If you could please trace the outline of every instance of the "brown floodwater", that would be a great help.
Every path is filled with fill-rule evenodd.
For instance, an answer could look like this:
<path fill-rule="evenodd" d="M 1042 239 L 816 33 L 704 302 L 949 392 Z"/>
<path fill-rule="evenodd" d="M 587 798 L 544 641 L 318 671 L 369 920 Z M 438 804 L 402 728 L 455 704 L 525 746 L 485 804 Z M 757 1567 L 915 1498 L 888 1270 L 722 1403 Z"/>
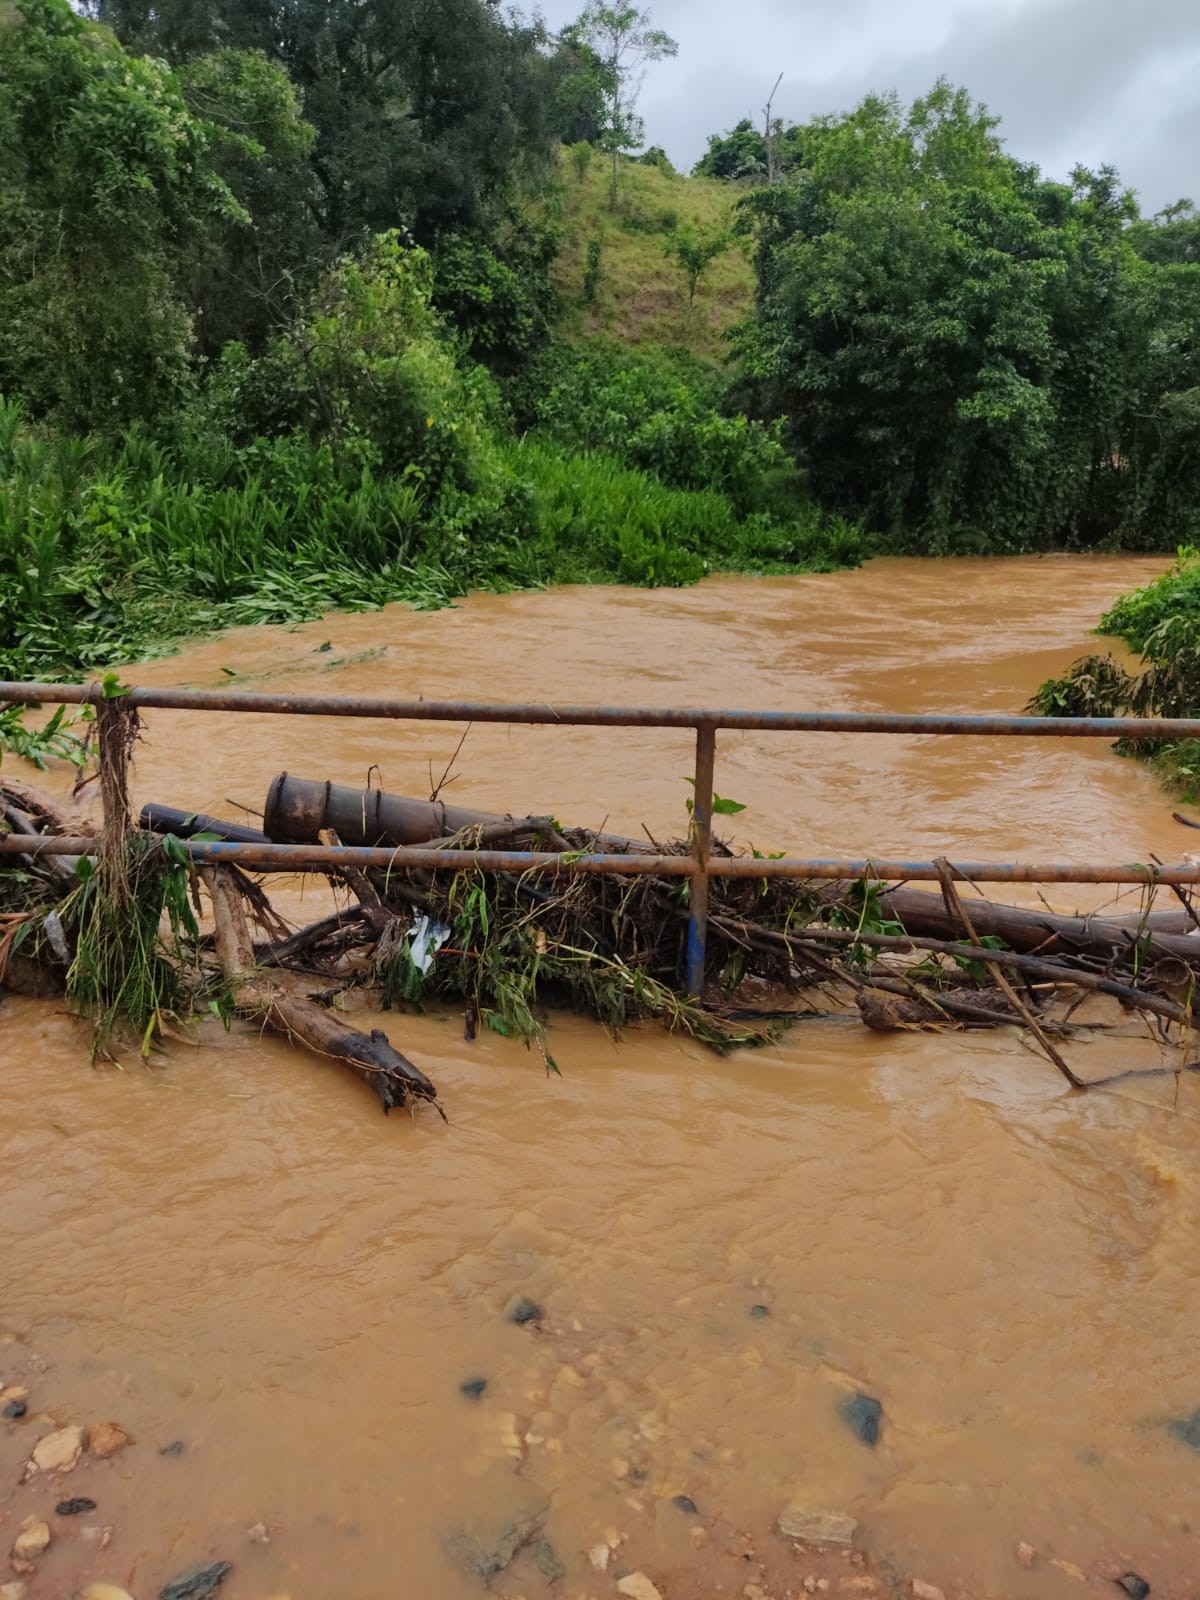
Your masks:
<path fill-rule="evenodd" d="M 535 1517 L 564 1572 L 550 1590 L 546 1550 L 526 1548 L 489 1586 L 498 1596 L 614 1598 L 623 1573 L 646 1572 L 665 1596 L 790 1594 L 829 1572 L 833 1592 L 867 1592 L 860 1569 L 795 1553 L 773 1526 L 786 1503 L 853 1515 L 882 1595 L 916 1578 L 982 1600 L 1120 1595 L 1111 1578 L 1134 1569 L 1159 1597 L 1194 1595 L 1200 1582 L 1200 1456 L 1167 1427 L 1199 1408 L 1200 1095 L 1194 1082 L 1158 1078 L 1079 1096 L 1014 1033 L 873 1036 L 855 1022 L 805 1023 L 771 1047 L 722 1060 L 647 1025 L 616 1044 L 583 1020 L 554 1021 L 555 1080 L 517 1043 L 486 1035 L 469 1044 L 453 1014 L 386 1017 L 392 1039 L 437 1081 L 450 1119 L 384 1117 L 356 1080 L 244 1028 L 171 1046 L 156 1066 L 92 1069 L 85 1034 L 57 1005 L 9 998 L 0 1010 L 1 1379 L 30 1387 L 29 1416 L 0 1424 L 0 1539 L 65 1495 L 89 1495 L 97 1511 L 61 1519 L 27 1594 L 58 1600 L 101 1578 L 144 1600 L 195 1561 L 233 1561 L 220 1600 L 470 1600 L 486 1590 L 462 1559 Z M 448 612 L 336 616 L 304 627 L 245 629 L 126 674 L 137 682 L 409 695 L 850 710 L 1009 712 L 1090 644 L 1087 631 L 1114 596 L 1162 567 L 1137 559 L 877 562 L 858 572 L 768 580 L 716 579 L 682 592 L 582 589 L 471 598 Z M 1154 777 L 1097 743 L 721 734 L 716 787 L 746 805 L 733 830 L 766 851 L 1046 859 L 1176 859 L 1184 842 Z M 278 770 L 425 794 L 452 758 L 460 727 L 152 713 L 136 761 L 137 798 L 230 814 L 232 801 L 255 809 Z M 472 728 L 447 794 L 461 803 L 666 835 L 684 830 L 691 737 L 664 731 Z M 33 1441 L 53 1424 L 111 1420 L 135 1440 L 110 1462 L 87 1462 L 58 1483 L 15 1484 Z M 1132 1025 L 1115 1038 L 1070 1046 L 1082 1070 L 1157 1067 L 1165 1056 Z M 882 1437 L 868 1449 L 838 1414 L 854 1389 L 883 1402 Z M 513 1326 L 502 1313 L 516 1293 L 545 1309 L 541 1326 Z M 1100 903 L 1111 891 L 1056 889 L 1055 904 Z M 586 1552 L 617 1540 L 604 1573 Z M 1031 1571 L 1014 1558 L 1021 1540 L 1039 1552 Z"/>

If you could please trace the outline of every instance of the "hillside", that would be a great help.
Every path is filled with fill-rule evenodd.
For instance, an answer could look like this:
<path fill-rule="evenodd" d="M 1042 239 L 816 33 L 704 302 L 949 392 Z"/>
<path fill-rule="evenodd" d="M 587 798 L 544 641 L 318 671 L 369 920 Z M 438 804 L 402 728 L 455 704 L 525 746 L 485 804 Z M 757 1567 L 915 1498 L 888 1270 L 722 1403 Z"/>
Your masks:
<path fill-rule="evenodd" d="M 566 309 L 562 331 L 568 337 L 610 337 L 632 346 L 652 344 L 685 349 L 704 358 L 719 359 L 727 350 L 722 335 L 751 311 L 754 279 L 743 241 L 737 240 L 707 269 L 689 315 L 684 274 L 663 252 L 672 229 L 689 225 L 709 229 L 730 224 L 736 190 L 719 180 L 685 177 L 631 161 L 622 162 L 619 201 L 615 212 L 609 205 L 609 169 L 602 157 L 595 158 L 581 182 L 565 160 L 560 219 L 564 242 L 553 272 Z M 584 302 L 589 243 L 600 243 L 600 273 L 592 305 Z"/>

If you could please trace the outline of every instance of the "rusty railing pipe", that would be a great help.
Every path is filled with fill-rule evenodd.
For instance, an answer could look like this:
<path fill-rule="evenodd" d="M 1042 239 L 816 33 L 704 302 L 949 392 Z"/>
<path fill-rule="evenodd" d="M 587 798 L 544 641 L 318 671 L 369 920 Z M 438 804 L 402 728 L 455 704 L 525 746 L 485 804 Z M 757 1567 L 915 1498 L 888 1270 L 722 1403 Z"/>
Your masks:
<path fill-rule="evenodd" d="M 236 865 L 279 872 L 343 866 L 403 871 L 413 868 L 457 870 L 472 866 L 491 872 L 570 874 L 610 873 L 633 876 L 695 877 L 701 870 L 696 855 L 624 854 L 593 854 L 407 847 L 403 848 L 265 844 L 186 840 L 181 846 L 195 863 Z M 938 862 L 877 859 L 762 859 L 710 856 L 705 867 L 706 876 L 739 879 L 785 879 L 941 882 L 943 871 Z M 1200 866 L 1187 864 L 1149 865 L 1139 864 L 1007 863 L 962 861 L 950 863 L 963 880 L 979 883 L 1177 884 L 1200 885 Z M 0 855 L 88 856 L 96 853 L 95 837 L 38 836 L 0 836 Z"/>

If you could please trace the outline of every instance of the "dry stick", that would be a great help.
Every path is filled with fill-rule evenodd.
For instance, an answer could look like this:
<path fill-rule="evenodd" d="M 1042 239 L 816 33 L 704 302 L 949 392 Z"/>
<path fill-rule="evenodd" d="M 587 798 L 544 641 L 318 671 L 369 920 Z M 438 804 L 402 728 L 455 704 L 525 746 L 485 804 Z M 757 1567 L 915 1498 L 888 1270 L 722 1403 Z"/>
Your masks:
<path fill-rule="evenodd" d="M 885 935 L 852 929 L 837 929 L 818 924 L 809 926 L 787 935 L 743 920 L 725 918 L 744 931 L 751 930 L 782 948 L 803 953 L 806 940 L 822 943 L 863 944 L 882 949 L 905 953 L 921 950 L 974 961 L 979 959 L 979 949 L 973 945 L 922 937 Z M 1187 1021 L 1188 1014 L 1178 1004 L 1115 980 L 1048 960 L 1009 951 L 988 951 L 988 958 L 994 962 L 1060 984 L 1068 984 L 1108 994 L 1130 1006 L 1176 1022 Z"/>
<path fill-rule="evenodd" d="M 366 920 L 363 913 L 357 910 L 338 911 L 289 935 L 286 939 L 259 947 L 256 951 L 259 966 L 272 966 L 281 965 L 297 957 L 316 944 L 345 928 L 360 924 Z"/>
<path fill-rule="evenodd" d="M 1001 967 L 988 959 L 953 880 L 953 868 L 946 858 L 939 858 L 936 862 L 944 896 L 948 906 L 958 917 L 972 942 L 980 951 L 985 963 L 1008 1000 L 1016 1009 L 1048 1057 L 1074 1088 L 1083 1089 L 1088 1086 L 1073 1070 L 1048 1038 L 1029 1009 L 1018 995 Z"/>
<path fill-rule="evenodd" d="M 235 880 L 224 867 L 202 867 L 199 871 L 212 899 L 218 958 L 231 987 L 236 1008 L 261 1019 L 265 1027 L 341 1063 L 370 1085 L 379 1097 L 385 1112 L 417 1100 L 428 1100 L 443 1116 L 434 1085 L 415 1065 L 393 1049 L 385 1035 L 377 1029 L 368 1035 L 347 1025 L 325 1009 L 302 997 L 286 992 L 256 970 L 252 940 L 241 894 Z"/>

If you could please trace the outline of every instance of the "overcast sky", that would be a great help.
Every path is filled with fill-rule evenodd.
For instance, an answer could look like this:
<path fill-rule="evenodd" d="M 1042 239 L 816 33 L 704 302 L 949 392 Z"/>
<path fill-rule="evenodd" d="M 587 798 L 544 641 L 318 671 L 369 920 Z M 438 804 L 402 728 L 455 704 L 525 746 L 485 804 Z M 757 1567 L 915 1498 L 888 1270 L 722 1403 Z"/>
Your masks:
<path fill-rule="evenodd" d="M 785 72 L 774 109 L 791 122 L 851 108 L 867 91 L 895 89 L 907 100 L 927 90 L 940 74 L 965 87 L 1003 120 L 1001 130 L 1013 155 L 1036 161 L 1049 177 L 1062 178 L 1075 163 L 1116 165 L 1149 214 L 1185 194 L 1200 203 L 1200 0 L 806 0 L 649 0 L 654 21 L 679 41 L 679 57 L 649 68 L 640 103 L 649 142 L 663 145 L 675 164 L 687 171 L 705 150 L 708 133 L 725 130 L 747 114 L 759 119 L 776 74 Z M 547 23 L 556 28 L 578 16 L 582 0 L 541 0 Z"/>

